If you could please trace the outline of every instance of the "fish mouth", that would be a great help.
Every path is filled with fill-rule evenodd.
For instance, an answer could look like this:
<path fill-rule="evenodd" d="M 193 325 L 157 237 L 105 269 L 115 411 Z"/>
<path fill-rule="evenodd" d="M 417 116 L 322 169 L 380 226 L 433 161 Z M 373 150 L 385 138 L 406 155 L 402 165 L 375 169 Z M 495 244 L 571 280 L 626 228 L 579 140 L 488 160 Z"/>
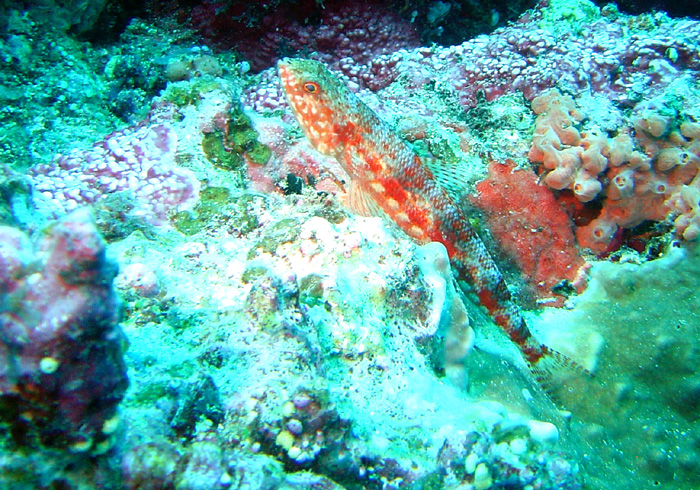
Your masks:
<path fill-rule="evenodd" d="M 288 76 L 288 71 L 289 67 L 288 58 L 281 58 L 277 63 L 277 69 L 279 76 L 284 78 Z"/>
<path fill-rule="evenodd" d="M 277 67 L 278 75 L 284 88 L 290 86 L 290 80 L 293 78 L 291 62 L 294 61 L 290 58 L 285 58 L 280 59 L 277 63 Z"/>

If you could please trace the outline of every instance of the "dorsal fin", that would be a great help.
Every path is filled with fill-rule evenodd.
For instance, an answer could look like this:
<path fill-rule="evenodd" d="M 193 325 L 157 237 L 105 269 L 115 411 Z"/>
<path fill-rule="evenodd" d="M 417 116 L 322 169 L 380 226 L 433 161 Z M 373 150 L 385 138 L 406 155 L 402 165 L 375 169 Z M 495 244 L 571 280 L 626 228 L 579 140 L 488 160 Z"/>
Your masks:
<path fill-rule="evenodd" d="M 461 162 L 457 164 L 450 163 L 433 157 L 415 155 L 416 157 L 433 175 L 438 185 L 446 191 L 455 202 L 460 202 L 466 191 L 466 186 L 470 179 L 470 175 L 467 164 Z"/>

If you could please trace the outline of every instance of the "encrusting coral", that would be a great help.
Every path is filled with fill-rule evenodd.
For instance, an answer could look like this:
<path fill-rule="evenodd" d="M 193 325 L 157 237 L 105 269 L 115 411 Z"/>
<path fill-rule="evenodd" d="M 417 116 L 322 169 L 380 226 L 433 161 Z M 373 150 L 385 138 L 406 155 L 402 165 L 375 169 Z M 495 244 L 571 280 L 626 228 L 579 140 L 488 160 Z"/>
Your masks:
<path fill-rule="evenodd" d="M 136 213 L 151 222 L 163 222 L 173 206 L 181 206 L 185 208 L 198 199 L 199 182 L 191 171 L 175 164 L 175 155 L 177 147 L 177 135 L 169 124 L 157 124 L 148 122 L 109 135 L 90 149 L 57 156 L 51 164 L 33 166 L 30 179 L 37 192 L 35 198 L 38 206 L 49 215 L 59 216 L 80 206 L 97 202 L 114 193 L 128 193 L 132 198 Z"/>
<path fill-rule="evenodd" d="M 123 352 L 126 341 L 119 326 L 117 300 L 112 284 L 117 271 L 116 265 L 105 257 L 106 244 L 97 231 L 89 211 L 83 208 L 68 215 L 51 227 L 41 239 L 35 252 L 26 236 L 16 228 L 0 227 L 0 419 L 11 422 L 19 443 L 32 445 L 35 439 L 47 446 L 67 448 L 74 452 L 104 453 L 113 445 L 118 422 L 117 409 L 128 384 Z"/>

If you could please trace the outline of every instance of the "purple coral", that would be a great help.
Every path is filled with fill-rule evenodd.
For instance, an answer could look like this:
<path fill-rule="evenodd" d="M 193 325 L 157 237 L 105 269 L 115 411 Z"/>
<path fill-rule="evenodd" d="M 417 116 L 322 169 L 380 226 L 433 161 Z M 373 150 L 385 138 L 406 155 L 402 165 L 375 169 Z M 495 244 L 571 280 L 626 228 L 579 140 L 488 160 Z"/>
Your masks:
<path fill-rule="evenodd" d="M 464 107 L 476 106 L 478 92 L 483 92 L 487 100 L 493 100 L 506 93 L 521 91 L 529 101 L 549 88 L 556 86 L 607 94 L 614 100 L 629 102 L 634 90 L 653 85 L 657 91 L 669 84 L 682 69 L 700 71 L 700 44 L 692 41 L 700 35 L 700 23 L 692 21 L 666 22 L 655 29 L 630 36 L 624 20 L 601 19 L 576 31 L 559 33 L 538 28 L 539 12 L 533 15 L 526 14 L 514 25 L 499 29 L 489 36 L 481 36 L 457 46 L 438 50 L 422 48 L 412 53 L 407 62 L 397 64 L 400 71 L 410 77 L 410 73 L 421 67 L 435 74 L 437 83 L 455 91 Z"/>
<path fill-rule="evenodd" d="M 297 52 L 312 53 L 315 58 L 330 64 L 343 60 L 348 61 L 370 74 L 379 68 L 371 66 L 378 56 L 390 54 L 400 49 L 409 49 L 419 45 L 419 37 L 415 26 L 393 11 L 369 1 L 339 1 L 329 3 L 319 10 L 318 3 L 295 4 L 272 9 L 256 22 L 247 15 L 236 18 L 235 13 L 242 5 L 222 5 L 215 2 L 205 2 L 193 10 L 193 22 L 205 36 L 218 44 L 230 44 L 240 51 L 256 72 L 270 67 L 281 57 Z M 316 21 L 308 22 L 315 17 Z"/>
<path fill-rule="evenodd" d="M 607 95 L 613 100 L 633 105 L 646 89 L 658 94 L 683 71 L 697 73 L 700 69 L 700 22 L 685 20 L 659 22 L 653 29 L 645 27 L 638 18 L 602 18 L 588 25 L 562 32 L 538 27 L 543 18 L 540 10 L 524 15 L 518 22 L 455 46 L 445 47 L 422 47 L 415 49 L 408 43 L 401 47 L 411 50 L 392 53 L 376 53 L 362 59 L 350 56 L 338 60 L 326 55 L 317 57 L 348 77 L 349 81 L 377 92 L 399 78 L 408 91 L 420 90 L 430 81 L 445 94 L 452 94 L 465 109 L 475 107 L 480 93 L 489 101 L 509 93 L 522 92 L 529 101 L 554 86 L 574 91 L 586 90 Z M 264 77 L 263 82 L 244 96 L 244 102 L 255 109 L 276 108 L 284 104 L 276 85 Z M 628 23 L 639 23 L 633 31 Z"/>
<path fill-rule="evenodd" d="M 117 272 L 115 265 L 106 258 L 104 241 L 97 231 L 90 213 L 84 208 L 70 214 L 52 226 L 41 239 L 35 253 L 28 238 L 18 230 L 8 227 L 0 227 L 0 416 L 11 420 L 15 435 L 35 437 L 48 446 L 68 447 L 72 450 L 100 452 L 109 449 L 117 425 L 116 410 L 128 384 L 123 356 L 124 337 L 118 325 L 117 299 L 111 284 Z M 27 438 L 19 442 L 31 442 Z"/>
<path fill-rule="evenodd" d="M 175 158 L 177 139 L 174 131 L 165 124 L 137 126 L 113 133 L 87 151 L 75 151 L 66 155 L 59 155 L 51 164 L 35 166 L 31 171 L 30 177 L 35 191 L 35 201 L 38 208 L 47 214 L 55 217 L 60 216 L 84 204 L 96 203 L 106 195 L 118 192 L 132 193 L 136 212 L 152 223 L 159 223 L 165 219 L 169 210 L 175 207 L 188 207 L 198 198 L 199 183 L 191 171 L 176 165 Z"/>

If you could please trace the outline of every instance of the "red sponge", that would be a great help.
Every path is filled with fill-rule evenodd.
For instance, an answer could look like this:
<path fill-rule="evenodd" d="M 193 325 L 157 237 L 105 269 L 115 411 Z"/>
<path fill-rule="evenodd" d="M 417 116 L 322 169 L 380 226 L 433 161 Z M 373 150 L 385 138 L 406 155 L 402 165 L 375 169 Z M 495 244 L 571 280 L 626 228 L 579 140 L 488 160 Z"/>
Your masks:
<path fill-rule="evenodd" d="M 477 184 L 477 194 L 473 201 L 485 214 L 489 229 L 501 247 L 519 266 L 527 283 L 531 285 L 538 298 L 554 300 L 550 304 L 562 303 L 564 298 L 553 293 L 552 288 L 563 280 L 576 284 L 581 267 L 586 263 L 576 250 L 571 221 L 562 206 L 555 198 L 550 189 L 537 183 L 537 177 L 531 170 L 515 169 L 512 162 L 506 163 L 492 162 L 489 167 L 489 177 Z"/>

